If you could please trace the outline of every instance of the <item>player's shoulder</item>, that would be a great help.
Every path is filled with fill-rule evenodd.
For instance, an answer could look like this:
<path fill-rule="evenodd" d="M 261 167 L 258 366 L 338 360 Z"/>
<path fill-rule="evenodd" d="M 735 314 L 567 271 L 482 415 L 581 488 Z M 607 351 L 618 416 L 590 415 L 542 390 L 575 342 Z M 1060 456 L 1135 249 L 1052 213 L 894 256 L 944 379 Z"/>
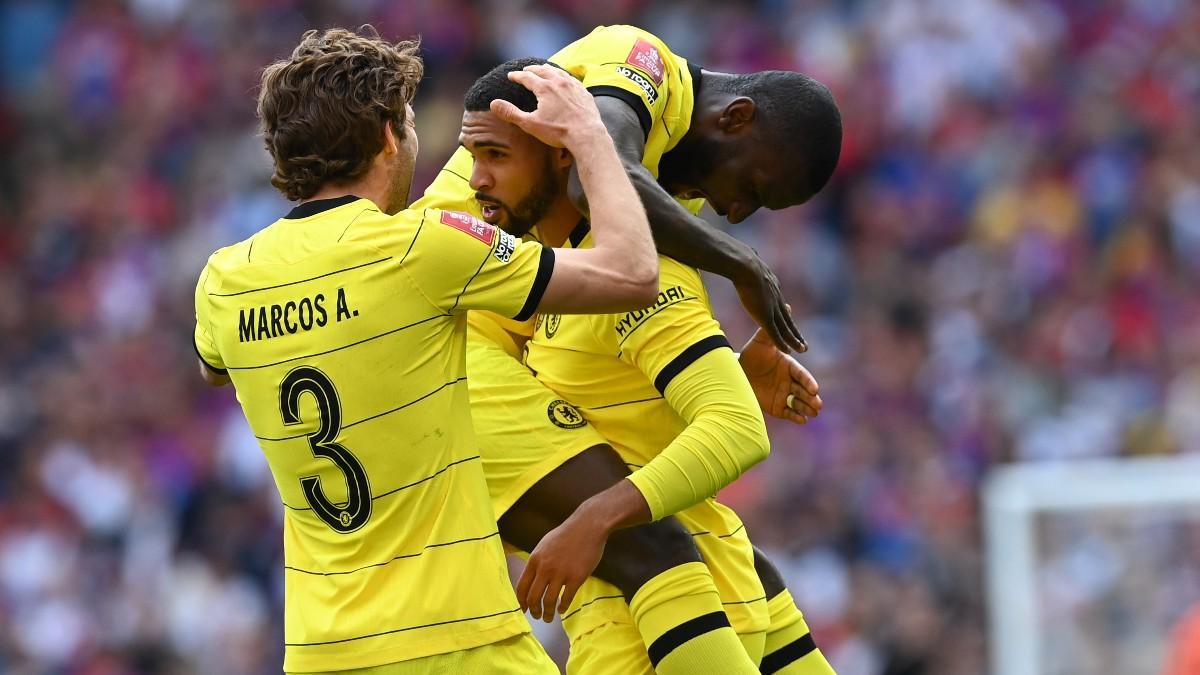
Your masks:
<path fill-rule="evenodd" d="M 247 262 L 253 249 L 254 239 L 260 235 L 257 233 L 248 238 L 233 244 L 218 249 L 210 255 L 200 273 L 198 287 L 206 293 L 215 293 L 220 291 L 223 279 Z"/>
<path fill-rule="evenodd" d="M 659 268 L 660 288 L 665 290 L 670 287 L 681 287 L 696 292 L 703 288 L 701 273 L 697 268 L 689 266 L 667 256 L 659 255 Z"/>
<path fill-rule="evenodd" d="M 632 65 L 647 74 L 657 83 L 663 82 L 667 68 L 675 57 L 666 43 L 653 33 L 632 25 L 599 26 L 591 32 L 567 46 L 549 59 L 553 62 L 568 68 L 585 63 L 593 64 L 622 63 Z"/>

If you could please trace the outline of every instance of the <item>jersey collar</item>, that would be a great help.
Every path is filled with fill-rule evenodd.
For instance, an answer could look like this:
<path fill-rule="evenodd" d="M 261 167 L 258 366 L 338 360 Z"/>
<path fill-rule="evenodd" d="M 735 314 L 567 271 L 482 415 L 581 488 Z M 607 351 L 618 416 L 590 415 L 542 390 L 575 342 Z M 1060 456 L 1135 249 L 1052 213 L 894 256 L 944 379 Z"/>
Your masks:
<path fill-rule="evenodd" d="M 351 203 L 361 198 L 353 195 L 345 195 L 340 197 L 309 201 L 298 205 L 289 211 L 284 217 L 286 219 L 300 219 L 310 217 L 331 209 Z"/>
<path fill-rule="evenodd" d="M 585 218 L 581 218 L 575 227 L 568 236 L 568 241 L 572 248 L 578 248 L 586 237 L 590 231 L 590 224 L 589 220 Z"/>

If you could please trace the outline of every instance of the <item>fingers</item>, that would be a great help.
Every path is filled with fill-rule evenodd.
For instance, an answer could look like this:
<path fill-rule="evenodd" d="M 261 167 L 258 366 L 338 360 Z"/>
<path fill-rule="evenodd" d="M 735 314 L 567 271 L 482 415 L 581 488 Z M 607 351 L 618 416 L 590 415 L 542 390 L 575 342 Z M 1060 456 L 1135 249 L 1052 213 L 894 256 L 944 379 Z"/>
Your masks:
<path fill-rule="evenodd" d="M 817 398 L 809 398 L 808 393 L 801 396 L 794 394 L 790 394 L 787 399 L 791 401 L 791 405 L 784 406 L 789 410 L 804 417 L 815 417 L 821 413 L 821 399 L 819 395 Z"/>
<path fill-rule="evenodd" d="M 793 359 L 787 359 L 790 361 L 789 366 L 789 374 L 793 384 L 793 392 L 796 387 L 808 394 L 815 396 L 819 394 L 819 385 L 814 376 L 805 368 L 799 363 Z"/>
<path fill-rule="evenodd" d="M 562 68 L 548 64 L 532 64 L 523 68 L 523 72 L 528 72 L 533 73 L 545 79 L 573 79 L 575 78 Z"/>
<path fill-rule="evenodd" d="M 800 425 L 804 425 L 807 424 L 808 419 L 799 413 L 789 408 L 785 408 L 783 412 L 782 418 Z"/>
<path fill-rule="evenodd" d="M 784 311 L 780 313 L 780 321 L 784 327 L 790 343 L 798 353 L 803 353 L 808 350 L 808 346 L 803 336 L 794 321 L 791 311 L 791 306 L 784 303 Z"/>
<path fill-rule="evenodd" d="M 562 596 L 558 606 L 559 615 L 565 615 L 583 581 L 584 580 L 568 580 L 564 586 Z"/>
<path fill-rule="evenodd" d="M 496 99 L 490 102 L 490 108 L 491 112 L 504 121 L 519 126 L 529 119 L 532 115 L 521 110 L 511 102 L 499 99 Z"/>
<path fill-rule="evenodd" d="M 558 602 L 560 596 L 563 590 L 564 585 L 561 580 L 555 580 L 547 585 L 545 594 L 542 599 L 542 611 L 541 616 L 542 620 L 548 623 L 552 622 Z"/>
<path fill-rule="evenodd" d="M 539 569 L 525 594 L 519 596 L 523 605 L 534 619 L 538 619 L 542 617 L 542 601 L 549 583 L 544 573 Z"/>

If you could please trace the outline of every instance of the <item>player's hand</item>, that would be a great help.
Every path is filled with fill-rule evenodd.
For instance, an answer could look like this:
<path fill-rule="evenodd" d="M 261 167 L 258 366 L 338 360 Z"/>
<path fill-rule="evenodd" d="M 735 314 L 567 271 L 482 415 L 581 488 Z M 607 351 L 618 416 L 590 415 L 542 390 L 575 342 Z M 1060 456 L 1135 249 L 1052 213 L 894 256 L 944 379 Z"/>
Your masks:
<path fill-rule="evenodd" d="M 596 139 L 600 133 L 607 139 L 607 132 L 601 120 L 594 98 L 579 81 L 562 69 L 548 65 L 529 65 L 522 70 L 508 73 L 509 79 L 529 89 L 537 97 L 538 107 L 531 113 L 524 112 L 510 102 L 498 99 L 491 102 L 490 110 L 501 119 L 514 125 L 548 145 L 568 148 L 585 139 Z"/>
<path fill-rule="evenodd" d="M 808 350 L 806 342 L 794 322 L 775 274 L 753 251 L 749 250 L 743 273 L 732 279 L 742 304 L 750 315 L 781 351 L 786 352 L 793 350 L 802 353 Z"/>
<path fill-rule="evenodd" d="M 818 384 L 810 372 L 789 355 L 780 351 L 760 328 L 743 348 L 739 361 L 753 389 L 761 408 L 769 415 L 801 424 L 818 415 L 822 407 Z"/>
<path fill-rule="evenodd" d="M 556 610 L 560 613 L 566 612 L 579 588 L 594 570 L 603 554 L 609 532 L 584 518 L 579 518 L 577 513 L 546 534 L 534 549 L 518 582 L 516 592 L 523 611 L 528 611 L 533 618 L 551 622 Z"/>

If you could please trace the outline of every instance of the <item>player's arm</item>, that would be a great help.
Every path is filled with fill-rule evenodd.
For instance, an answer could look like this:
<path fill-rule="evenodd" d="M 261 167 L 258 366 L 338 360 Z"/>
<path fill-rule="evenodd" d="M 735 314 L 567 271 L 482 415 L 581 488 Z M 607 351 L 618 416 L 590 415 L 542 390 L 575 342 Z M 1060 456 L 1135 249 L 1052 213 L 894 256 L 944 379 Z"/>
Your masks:
<path fill-rule="evenodd" d="M 572 75 L 555 67 L 535 65 L 509 74 L 510 78 L 531 90 L 538 97 L 538 107 L 533 113 L 525 113 L 506 101 L 492 101 L 492 112 L 549 145 L 568 149 L 573 155 L 582 189 L 596 207 L 590 213 L 595 248 L 556 251 L 552 273 L 538 307 L 539 311 L 559 313 L 624 311 L 652 304 L 658 293 L 658 261 L 645 212 L 599 115 L 594 99 Z"/>
<path fill-rule="evenodd" d="M 731 279 L 747 311 L 782 350 L 807 351 L 807 345 L 787 310 L 777 277 L 751 247 L 693 215 L 662 188 L 642 162 L 645 146 L 645 132 L 632 104 L 614 96 L 603 95 L 595 97 L 602 121 L 610 134 L 627 173 L 646 210 L 656 245 L 661 253 L 686 264 Z M 590 201 L 573 167 L 569 185 L 569 196 L 582 213 L 589 214 Z"/>
<path fill-rule="evenodd" d="M 689 424 L 656 458 L 620 482 L 583 502 L 562 524 L 543 537 L 532 553 L 516 589 L 519 601 L 536 618 L 551 619 L 557 606 L 559 612 L 566 611 L 579 587 L 593 571 L 603 553 L 605 541 L 616 530 L 647 523 L 675 513 L 712 496 L 770 453 L 769 441 L 761 412 L 734 354 L 720 336 L 721 346 L 710 350 L 711 343 L 697 343 L 704 352 L 670 380 L 663 395 Z M 681 356 L 691 359 L 687 350 Z"/>

